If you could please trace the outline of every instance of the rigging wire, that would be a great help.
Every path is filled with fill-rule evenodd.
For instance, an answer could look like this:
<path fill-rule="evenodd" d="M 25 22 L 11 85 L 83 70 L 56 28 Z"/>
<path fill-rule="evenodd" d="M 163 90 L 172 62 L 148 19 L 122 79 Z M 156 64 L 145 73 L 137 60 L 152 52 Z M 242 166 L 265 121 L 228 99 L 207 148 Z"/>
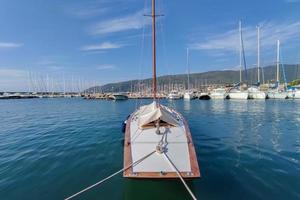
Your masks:
<path fill-rule="evenodd" d="M 72 199 L 77 196 L 97 186 L 101 184 L 115 176 L 124 171 L 125 171 L 130 168 L 135 166 L 140 163 L 144 160 L 152 155 L 155 151 L 152 151 L 152 152 L 148 154 L 136 161 L 130 165 L 126 167 L 121 169 L 107 177 L 88 187 L 80 191 L 73 195 L 66 198 L 65 199 L 65 200 L 69 200 Z"/>
<path fill-rule="evenodd" d="M 287 89 L 287 81 L 285 72 L 285 68 L 284 63 L 282 57 L 282 49 L 280 52 L 280 62 L 281 60 L 280 64 L 282 71 L 283 76 L 284 84 L 285 89 Z"/>
<path fill-rule="evenodd" d="M 163 153 L 165 157 L 171 166 L 176 172 L 181 181 L 189 193 L 190 195 L 193 199 L 193 200 L 197 200 L 197 199 L 191 190 L 188 186 L 186 182 L 184 180 L 179 171 L 175 165 L 171 160 L 167 154 L 165 153 Z"/>
<path fill-rule="evenodd" d="M 160 20 L 158 20 L 158 26 L 161 33 L 162 47 L 163 56 L 164 60 L 164 64 L 167 70 L 168 77 L 169 81 L 168 86 L 168 91 L 166 92 L 170 93 L 173 89 L 173 85 L 171 90 L 170 89 L 171 81 L 171 77 L 169 63 L 167 52 L 168 52 L 167 50 L 166 39 L 165 35 L 166 35 L 164 27 L 164 23 L 165 17 L 164 17 Z M 164 10 L 163 3 L 161 1 L 157 1 L 159 2 L 158 4 L 160 12 L 161 12 Z M 176 108 L 175 103 L 174 101 L 171 101 L 170 107 L 172 108 Z"/>
<path fill-rule="evenodd" d="M 244 42 L 243 37 L 243 33 L 242 30 L 240 34 L 241 34 L 241 38 L 242 52 L 243 57 L 244 71 L 245 69 L 244 73 L 246 82 L 248 82 L 247 77 L 247 73 L 246 58 L 245 53 Z"/>
<path fill-rule="evenodd" d="M 137 82 L 138 86 L 138 91 L 139 95 L 142 95 L 142 87 L 141 89 L 143 74 L 143 62 L 144 58 L 145 42 L 145 36 L 146 28 L 145 17 L 143 17 L 143 23 L 141 39 L 141 49 L 140 53 L 139 70 L 139 78 Z M 136 102 L 136 109 L 141 106 L 143 100 L 140 97 Z M 143 8 L 144 15 L 147 11 L 147 2 L 148 1 L 144 0 L 144 10 Z"/>

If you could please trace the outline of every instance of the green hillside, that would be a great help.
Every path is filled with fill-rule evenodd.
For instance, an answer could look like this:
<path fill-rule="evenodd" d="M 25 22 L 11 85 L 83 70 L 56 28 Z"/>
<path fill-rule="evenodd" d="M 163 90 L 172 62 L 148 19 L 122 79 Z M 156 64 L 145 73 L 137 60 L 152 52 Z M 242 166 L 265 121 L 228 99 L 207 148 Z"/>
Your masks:
<path fill-rule="evenodd" d="M 239 82 L 239 71 L 231 70 L 226 70 L 222 71 L 212 71 L 201 73 L 196 73 L 190 74 L 190 83 L 192 88 L 198 88 L 205 85 L 218 84 L 231 84 Z M 140 80 L 131 80 L 122 82 L 105 84 L 105 85 L 93 87 L 85 90 L 89 92 L 95 91 L 100 92 L 122 92 L 139 91 L 142 87 L 144 91 L 146 88 L 150 88 L 152 83 L 152 79 L 148 79 Z M 179 74 L 177 75 L 167 75 L 158 77 L 158 88 L 163 89 L 178 87 L 187 87 L 187 74 Z M 285 78 L 288 83 L 296 79 L 300 78 L 300 65 L 290 64 L 286 64 L 280 71 L 281 74 L 280 78 L 283 83 Z M 261 83 L 264 79 L 265 83 L 275 80 L 276 75 L 276 66 L 267 66 L 262 68 L 261 73 Z M 247 70 L 247 82 L 250 84 L 255 84 L 257 81 L 257 68 L 252 68 Z M 243 70 L 243 78 L 245 81 L 245 74 Z M 283 73 L 285 71 L 285 77 L 284 77 Z"/>

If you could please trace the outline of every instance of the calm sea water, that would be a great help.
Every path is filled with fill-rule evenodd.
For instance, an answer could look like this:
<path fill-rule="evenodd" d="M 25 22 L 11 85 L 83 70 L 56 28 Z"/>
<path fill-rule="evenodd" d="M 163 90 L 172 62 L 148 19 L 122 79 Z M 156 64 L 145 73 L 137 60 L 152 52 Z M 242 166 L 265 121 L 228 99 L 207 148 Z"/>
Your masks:
<path fill-rule="evenodd" d="M 0 199 L 7 200 L 45 200 L 62 199 L 96 182 L 123 167 L 123 151 L 121 125 L 122 121 L 141 103 L 148 102 L 131 100 L 122 102 L 102 101 L 90 101 L 79 99 L 32 99 L 30 100 L 4 100 L 0 102 Z M 178 101 L 172 102 L 164 101 L 168 105 L 174 107 L 186 117 L 190 126 L 203 178 L 188 183 L 199 199 L 300 199 L 300 101 L 287 100 L 283 101 L 205 101 L 195 100 L 190 102 Z M 91 190 L 82 195 L 78 199 L 182 199 L 190 199 L 182 184 L 177 181 L 126 180 L 121 175 L 112 179 L 101 186 Z"/>

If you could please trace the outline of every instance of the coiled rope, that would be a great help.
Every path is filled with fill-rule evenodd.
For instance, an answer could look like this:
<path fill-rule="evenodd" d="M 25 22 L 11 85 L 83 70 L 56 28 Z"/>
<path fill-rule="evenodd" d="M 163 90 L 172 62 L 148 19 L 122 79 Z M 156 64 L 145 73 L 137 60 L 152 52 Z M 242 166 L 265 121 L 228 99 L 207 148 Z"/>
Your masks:
<path fill-rule="evenodd" d="M 143 157 L 130 165 L 124 168 L 123 168 L 107 177 L 96 183 L 84 189 L 69 197 L 65 198 L 65 200 L 69 200 L 87 191 L 88 190 L 89 190 L 101 184 L 115 176 L 120 173 L 124 171 L 125 171 L 131 167 L 135 166 L 140 163 L 145 159 L 152 155 L 155 151 L 152 151 L 152 152 Z"/>

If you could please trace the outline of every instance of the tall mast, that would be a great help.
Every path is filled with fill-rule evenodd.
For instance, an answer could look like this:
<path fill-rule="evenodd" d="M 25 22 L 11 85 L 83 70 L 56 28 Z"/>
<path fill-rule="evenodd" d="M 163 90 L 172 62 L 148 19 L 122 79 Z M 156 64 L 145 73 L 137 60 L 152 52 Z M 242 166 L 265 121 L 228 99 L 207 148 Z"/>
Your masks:
<path fill-rule="evenodd" d="M 187 48 L 187 66 L 188 80 L 188 92 L 190 89 L 190 75 L 189 62 L 189 48 Z"/>
<path fill-rule="evenodd" d="M 153 87 L 152 85 L 153 93 L 153 97 L 155 101 L 157 99 L 156 95 L 157 91 L 157 87 L 156 72 L 156 22 L 155 5 L 155 0 L 152 0 L 152 55 L 153 79 Z"/>
<path fill-rule="evenodd" d="M 280 73 L 279 69 L 280 61 L 280 40 L 277 40 L 277 80 L 276 78 L 277 82 L 277 83 L 279 87 L 280 74 L 278 73 Z"/>
<path fill-rule="evenodd" d="M 257 77 L 258 77 L 257 80 L 259 85 L 260 83 L 260 26 L 257 26 L 257 46 L 258 44 L 257 49 L 257 74 L 258 72 Z"/>
<path fill-rule="evenodd" d="M 240 52 L 240 83 L 242 83 L 242 25 L 240 20 L 239 23 L 239 33 L 240 47 L 239 52 L 240 50 L 239 54 Z"/>

